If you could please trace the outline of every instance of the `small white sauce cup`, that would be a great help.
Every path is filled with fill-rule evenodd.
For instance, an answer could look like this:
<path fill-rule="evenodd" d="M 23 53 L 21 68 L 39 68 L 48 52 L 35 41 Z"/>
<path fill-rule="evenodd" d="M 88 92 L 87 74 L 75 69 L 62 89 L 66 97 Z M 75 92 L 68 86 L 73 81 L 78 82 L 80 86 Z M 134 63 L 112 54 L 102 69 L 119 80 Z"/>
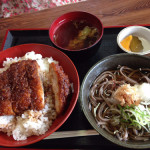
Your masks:
<path fill-rule="evenodd" d="M 127 27 L 120 31 L 117 37 L 117 42 L 119 47 L 124 51 L 128 53 L 132 53 L 141 55 L 145 55 L 150 53 L 150 29 L 147 28 L 142 26 L 130 26 L 128 27 Z M 147 41 L 147 45 L 143 45 L 143 47 L 145 46 L 149 48 L 145 48 L 147 49 L 140 52 L 132 52 L 127 50 L 122 46 L 120 42 L 129 35 L 138 36 L 136 37 L 142 38 Z"/>

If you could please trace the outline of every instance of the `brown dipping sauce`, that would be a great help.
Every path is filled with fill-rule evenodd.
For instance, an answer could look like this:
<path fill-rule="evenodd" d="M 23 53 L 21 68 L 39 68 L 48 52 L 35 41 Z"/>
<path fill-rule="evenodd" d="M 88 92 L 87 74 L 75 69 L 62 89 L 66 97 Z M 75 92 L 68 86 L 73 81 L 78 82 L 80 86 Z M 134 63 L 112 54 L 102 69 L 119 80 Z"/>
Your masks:
<path fill-rule="evenodd" d="M 55 43 L 60 47 L 67 49 L 74 50 L 82 49 L 88 47 L 92 45 L 97 41 L 100 36 L 100 33 L 96 27 L 94 27 L 90 24 L 85 21 L 87 20 L 76 20 L 74 21 L 70 21 L 63 24 L 57 29 L 55 33 L 53 38 Z"/>

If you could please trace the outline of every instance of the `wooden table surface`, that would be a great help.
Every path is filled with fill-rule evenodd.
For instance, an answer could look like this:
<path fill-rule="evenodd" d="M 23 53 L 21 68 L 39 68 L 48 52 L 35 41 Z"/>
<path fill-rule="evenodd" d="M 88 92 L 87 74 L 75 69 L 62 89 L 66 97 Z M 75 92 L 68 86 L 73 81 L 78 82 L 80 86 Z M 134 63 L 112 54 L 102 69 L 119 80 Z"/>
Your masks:
<path fill-rule="evenodd" d="M 63 14 L 67 12 L 74 11 L 86 11 L 91 13 L 95 15 L 101 19 L 103 23 L 104 26 L 128 25 L 137 25 L 135 24 L 141 25 L 146 24 L 150 24 L 150 0 L 88 0 L 85 2 L 81 2 L 79 3 L 62 6 L 56 8 L 52 8 L 45 10 L 28 14 L 25 14 L 12 17 L 8 18 L 1 18 L 0 21 L 0 48 L 1 46 L 7 29 L 16 29 L 23 28 L 21 29 L 28 28 L 48 28 L 53 21 L 58 17 Z"/>

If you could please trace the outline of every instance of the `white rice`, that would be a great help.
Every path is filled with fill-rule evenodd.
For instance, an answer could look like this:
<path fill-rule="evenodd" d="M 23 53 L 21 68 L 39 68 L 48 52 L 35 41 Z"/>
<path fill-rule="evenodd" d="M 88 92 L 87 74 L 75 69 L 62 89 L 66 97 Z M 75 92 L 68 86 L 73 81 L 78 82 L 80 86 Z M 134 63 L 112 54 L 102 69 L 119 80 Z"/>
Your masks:
<path fill-rule="evenodd" d="M 54 106 L 54 105 L 52 102 L 52 97 L 51 95 L 47 95 L 49 96 L 45 97 L 45 106 L 43 110 L 39 111 L 28 110 L 24 112 L 21 116 L 0 116 L 0 131 L 5 132 L 6 132 L 8 136 L 12 135 L 14 139 L 18 141 L 20 140 L 24 140 L 28 137 L 32 135 L 41 135 L 45 133 L 49 128 L 52 124 L 52 123 L 56 118 L 56 112 Z M 33 59 L 31 60 L 36 60 L 40 67 L 41 72 L 42 76 L 43 84 L 45 83 L 47 84 L 48 82 L 49 64 L 53 62 L 55 63 L 59 63 L 57 61 L 53 60 L 53 58 L 52 57 L 48 58 L 42 58 L 42 55 L 38 54 L 34 54 L 36 53 L 32 51 L 33 52 L 30 52 L 26 53 L 26 55 L 22 57 L 8 58 L 3 63 L 4 68 L 2 68 L 0 69 L 0 73 L 8 69 L 11 64 L 22 60 Z"/>

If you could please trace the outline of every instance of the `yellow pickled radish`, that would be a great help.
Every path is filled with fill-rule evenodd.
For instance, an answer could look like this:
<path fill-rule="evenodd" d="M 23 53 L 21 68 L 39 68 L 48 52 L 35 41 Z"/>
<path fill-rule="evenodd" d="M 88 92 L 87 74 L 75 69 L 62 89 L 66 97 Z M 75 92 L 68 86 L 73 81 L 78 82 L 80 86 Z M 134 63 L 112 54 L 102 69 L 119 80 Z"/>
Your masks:
<path fill-rule="evenodd" d="M 123 47 L 127 50 L 132 51 L 130 49 L 130 45 L 133 37 L 134 36 L 130 35 L 128 36 L 120 42 Z"/>

